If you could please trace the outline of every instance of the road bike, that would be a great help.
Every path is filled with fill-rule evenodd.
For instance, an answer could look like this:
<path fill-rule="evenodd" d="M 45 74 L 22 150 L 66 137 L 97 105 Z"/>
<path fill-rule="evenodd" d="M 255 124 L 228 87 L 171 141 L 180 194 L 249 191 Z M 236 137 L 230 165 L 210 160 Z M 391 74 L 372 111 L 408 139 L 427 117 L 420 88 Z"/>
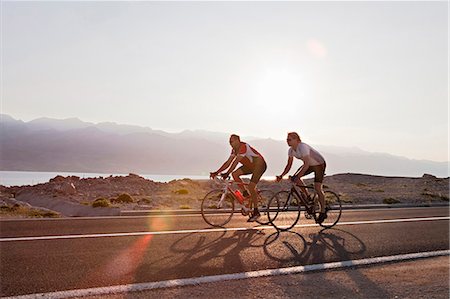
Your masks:
<path fill-rule="evenodd" d="M 224 179 L 216 177 L 215 181 L 223 186 L 220 188 L 215 189 L 206 194 L 201 203 L 201 214 L 206 223 L 215 227 L 222 227 L 230 221 L 235 211 L 240 211 L 242 215 L 247 216 L 253 211 L 251 197 L 243 197 L 238 190 L 236 182 L 232 182 L 229 178 Z M 256 188 L 258 199 L 258 209 L 260 212 L 261 216 L 256 220 L 259 224 L 266 225 L 270 223 L 267 216 L 268 208 L 268 203 L 274 192 L 267 189 L 261 190 Z M 244 185 L 248 185 L 248 183 L 243 183 Z"/>
<path fill-rule="evenodd" d="M 314 219 L 316 224 L 318 215 L 321 209 L 317 193 L 313 186 L 297 186 L 293 181 L 292 177 L 289 178 L 292 184 L 290 191 L 280 191 L 274 194 L 270 200 L 268 205 L 272 208 L 268 210 L 268 218 L 271 224 L 280 231 L 287 231 L 296 225 L 299 220 L 302 209 L 306 219 Z M 325 228 L 331 228 L 339 221 L 342 211 L 342 204 L 339 196 L 334 192 L 325 188 L 324 192 L 325 200 L 325 210 L 327 214 L 327 217 L 324 222 L 318 224 Z M 306 194 L 306 190 L 308 190 L 308 197 Z"/>

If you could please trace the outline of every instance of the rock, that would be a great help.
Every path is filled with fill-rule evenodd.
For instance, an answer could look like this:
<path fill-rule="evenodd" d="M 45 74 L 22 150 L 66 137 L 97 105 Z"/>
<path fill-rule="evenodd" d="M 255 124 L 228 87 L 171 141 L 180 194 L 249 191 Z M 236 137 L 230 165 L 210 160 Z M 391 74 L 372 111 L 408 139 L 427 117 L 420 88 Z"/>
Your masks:
<path fill-rule="evenodd" d="M 4 200 L 4 201 L 7 205 L 12 206 L 22 206 L 30 208 L 33 206 L 29 204 L 29 203 L 18 200 L 11 198 L 7 199 Z"/>
<path fill-rule="evenodd" d="M 437 177 L 433 175 L 429 174 L 423 174 L 422 178 L 427 179 L 437 179 Z"/>
<path fill-rule="evenodd" d="M 77 194 L 77 191 L 73 183 L 62 183 L 64 184 L 56 185 L 53 189 L 65 195 L 73 195 Z"/>
<path fill-rule="evenodd" d="M 65 178 L 63 176 L 59 175 L 57 175 L 57 176 L 49 180 L 49 182 L 60 183 L 65 181 Z"/>

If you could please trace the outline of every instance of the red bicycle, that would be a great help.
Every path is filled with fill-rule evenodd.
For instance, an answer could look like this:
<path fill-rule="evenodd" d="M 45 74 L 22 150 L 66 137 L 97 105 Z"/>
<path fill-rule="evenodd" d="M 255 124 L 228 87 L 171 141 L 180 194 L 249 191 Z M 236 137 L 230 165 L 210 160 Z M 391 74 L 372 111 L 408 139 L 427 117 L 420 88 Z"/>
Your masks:
<path fill-rule="evenodd" d="M 215 181 L 224 186 L 213 190 L 206 194 L 201 203 L 201 214 L 206 223 L 215 227 L 222 227 L 230 221 L 235 211 L 240 211 L 242 215 L 247 216 L 252 212 L 252 207 L 251 196 L 243 197 L 237 187 L 237 183 L 229 180 L 216 177 Z M 257 219 L 257 223 L 265 225 L 270 223 L 268 216 L 268 204 L 274 193 L 269 189 L 261 190 L 257 188 L 258 202 L 258 208 L 262 216 Z M 244 185 L 248 185 L 248 183 L 244 183 Z"/>

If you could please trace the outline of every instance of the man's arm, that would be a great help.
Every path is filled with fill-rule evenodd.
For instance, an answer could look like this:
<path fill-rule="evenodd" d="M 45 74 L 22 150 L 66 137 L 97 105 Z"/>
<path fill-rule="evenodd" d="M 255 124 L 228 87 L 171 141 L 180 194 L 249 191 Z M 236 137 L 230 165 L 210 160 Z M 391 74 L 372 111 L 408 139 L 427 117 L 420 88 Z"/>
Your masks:
<path fill-rule="evenodd" d="M 229 167 L 231 163 L 235 160 L 236 156 L 232 155 L 230 155 L 230 156 L 226 162 L 224 162 L 224 163 L 216 172 L 210 173 L 210 176 L 213 177 L 217 176 L 217 174 L 218 174 Z"/>
<path fill-rule="evenodd" d="M 241 160 L 244 157 L 240 156 L 236 156 L 232 164 L 226 174 L 227 174 L 228 177 L 229 175 L 229 174 L 233 172 L 237 165 Z"/>
<path fill-rule="evenodd" d="M 288 159 L 287 164 L 284 170 L 281 175 L 277 176 L 276 179 L 278 181 L 280 181 L 284 175 L 286 175 L 290 170 L 292 166 L 293 162 L 293 158 L 292 156 L 288 156 Z"/>

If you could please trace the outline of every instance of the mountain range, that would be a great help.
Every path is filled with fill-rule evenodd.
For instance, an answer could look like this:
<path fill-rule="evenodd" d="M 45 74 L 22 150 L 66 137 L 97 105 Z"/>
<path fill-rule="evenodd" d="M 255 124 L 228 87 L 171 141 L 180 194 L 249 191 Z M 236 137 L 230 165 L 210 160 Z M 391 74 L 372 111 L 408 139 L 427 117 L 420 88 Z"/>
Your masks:
<path fill-rule="evenodd" d="M 228 133 L 198 130 L 192 131 L 188 130 L 178 133 L 170 133 L 145 127 L 117 124 L 112 122 L 96 123 L 85 122 L 76 118 L 62 119 L 41 118 L 26 122 L 22 121 L 5 114 L 0 114 L 0 171 L 32 171 L 112 173 L 123 173 L 189 175 L 204 175 L 217 169 L 228 157 L 231 149 L 228 143 Z M 327 174 L 346 173 L 360 173 L 390 176 L 421 176 L 426 173 L 445 178 L 449 175 L 448 162 L 440 162 L 410 159 L 385 153 L 373 153 L 354 147 L 345 147 L 318 145 L 310 144 L 323 154 L 327 161 Z M 268 169 L 265 175 L 275 175 L 280 173 L 286 164 L 288 147 L 284 141 L 242 136 L 242 140 L 250 144 L 263 154 L 268 164 Z M 296 161 L 294 167 L 300 167 L 302 162 Z"/>

